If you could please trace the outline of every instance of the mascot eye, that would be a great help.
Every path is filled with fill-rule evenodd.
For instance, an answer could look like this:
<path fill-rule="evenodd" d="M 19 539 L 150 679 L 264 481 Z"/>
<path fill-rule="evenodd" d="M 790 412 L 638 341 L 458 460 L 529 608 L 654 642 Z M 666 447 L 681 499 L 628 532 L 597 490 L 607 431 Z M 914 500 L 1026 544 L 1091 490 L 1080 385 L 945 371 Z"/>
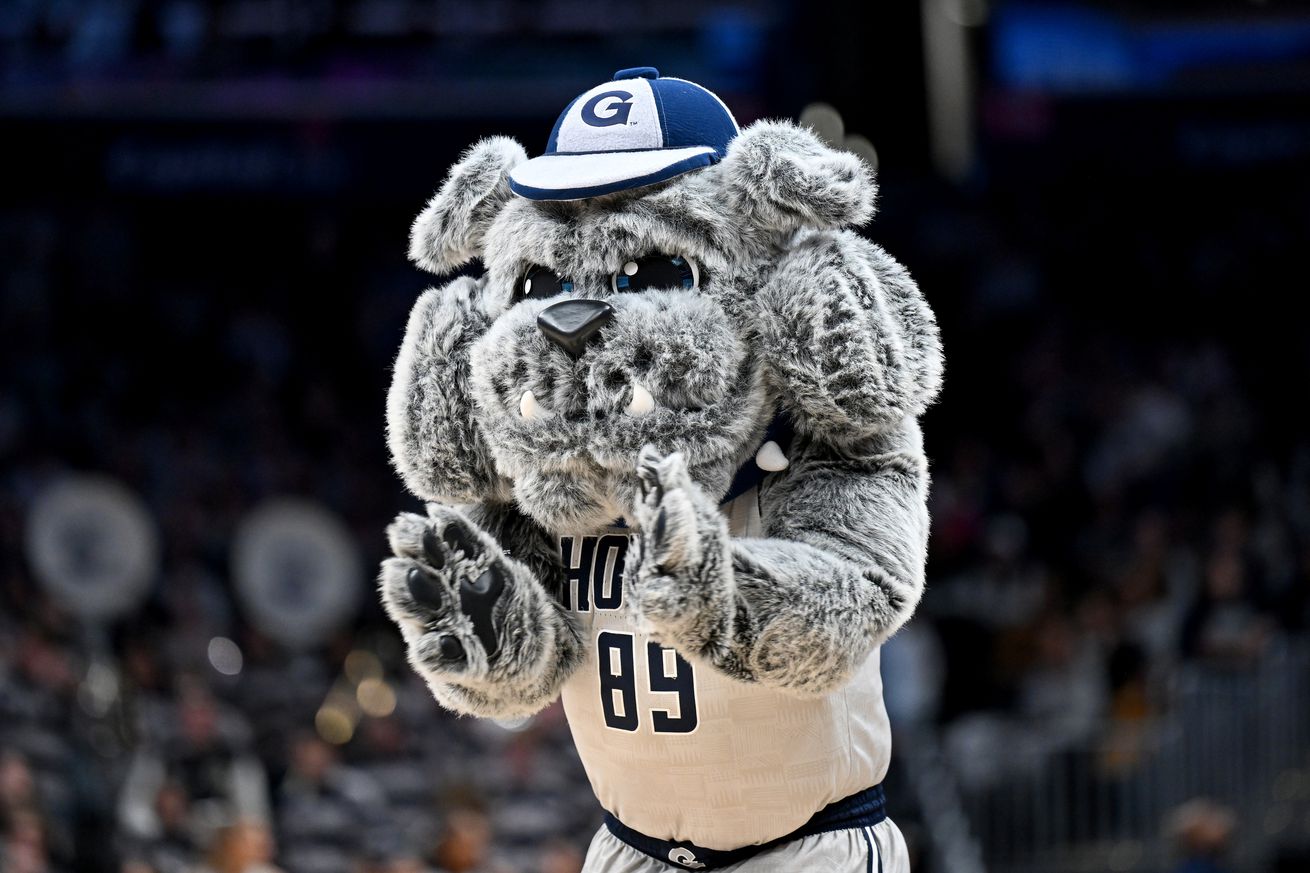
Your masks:
<path fill-rule="evenodd" d="M 572 293 L 574 287 L 572 281 L 560 277 L 552 270 L 546 267 L 534 265 L 530 267 L 524 276 L 516 286 L 512 303 L 525 299 L 546 299 L 562 293 Z"/>
<path fill-rule="evenodd" d="M 652 255 L 626 262 L 622 269 L 612 275 L 612 286 L 615 292 L 634 292 L 649 289 L 683 288 L 690 289 L 698 288 L 700 283 L 700 271 L 695 261 L 686 256 Z"/>

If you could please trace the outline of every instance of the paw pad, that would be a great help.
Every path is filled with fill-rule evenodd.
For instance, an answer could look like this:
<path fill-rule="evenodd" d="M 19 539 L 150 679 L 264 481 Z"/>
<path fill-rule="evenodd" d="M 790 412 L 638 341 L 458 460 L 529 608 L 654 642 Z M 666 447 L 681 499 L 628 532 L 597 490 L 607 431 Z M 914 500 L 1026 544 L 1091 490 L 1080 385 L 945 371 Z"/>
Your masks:
<path fill-rule="evenodd" d="M 437 610 L 442 608 L 445 598 L 440 582 L 429 575 L 417 566 L 409 570 L 406 577 L 407 585 L 410 596 L 415 603 L 428 609 Z"/>
<path fill-rule="evenodd" d="M 484 647 L 489 659 L 496 654 L 498 647 L 498 640 L 492 618 L 493 609 L 506 585 L 506 580 L 503 568 L 495 563 L 476 578 L 462 580 L 460 587 L 460 609 L 472 622 L 475 634 Z"/>
<path fill-rule="evenodd" d="M 463 646 L 457 638 L 453 636 L 447 635 L 442 637 L 439 643 L 439 650 L 442 657 L 446 661 L 454 663 L 463 662 L 465 659 L 465 652 Z"/>

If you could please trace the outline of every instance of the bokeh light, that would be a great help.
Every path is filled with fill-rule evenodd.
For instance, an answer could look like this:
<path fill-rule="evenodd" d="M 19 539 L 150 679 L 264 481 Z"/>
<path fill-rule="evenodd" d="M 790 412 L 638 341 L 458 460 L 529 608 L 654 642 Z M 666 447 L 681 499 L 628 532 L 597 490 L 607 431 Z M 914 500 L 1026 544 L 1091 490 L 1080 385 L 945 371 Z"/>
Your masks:
<path fill-rule="evenodd" d="M 343 745 L 349 742 L 353 736 L 355 728 L 355 722 L 350 713 L 336 706 L 325 704 L 315 715 L 315 727 L 320 737 L 325 741 L 334 745 Z"/>
<path fill-rule="evenodd" d="M 396 696 L 394 690 L 383 680 L 376 678 L 368 678 L 359 683 L 356 693 L 356 698 L 361 709 L 366 715 L 377 718 L 383 718 L 389 716 L 396 708 Z"/>
<path fill-rule="evenodd" d="M 208 659 L 211 665 L 216 671 L 225 676 L 237 676 L 242 671 L 244 660 L 241 650 L 235 642 L 225 637 L 219 637 L 211 638 L 207 648 Z"/>
<path fill-rule="evenodd" d="M 843 141 L 845 130 L 845 125 L 842 117 L 836 108 L 827 103 L 817 102 L 808 105 L 803 109 L 799 117 L 799 122 L 812 129 L 819 138 L 829 145 L 840 147 Z"/>

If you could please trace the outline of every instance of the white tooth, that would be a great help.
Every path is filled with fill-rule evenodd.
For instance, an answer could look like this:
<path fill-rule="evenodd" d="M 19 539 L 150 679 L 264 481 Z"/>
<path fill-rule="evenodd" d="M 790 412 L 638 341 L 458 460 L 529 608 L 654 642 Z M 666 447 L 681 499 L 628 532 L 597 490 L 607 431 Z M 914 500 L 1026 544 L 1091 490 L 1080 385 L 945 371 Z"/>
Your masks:
<path fill-rule="evenodd" d="M 549 414 L 548 411 L 541 407 L 538 403 L 533 392 L 529 390 L 524 392 L 521 398 L 519 408 L 521 416 L 526 419 L 542 418 Z"/>
<path fill-rule="evenodd" d="M 775 441 L 767 441 L 758 450 L 755 458 L 756 464 L 763 470 L 770 472 L 776 472 L 786 469 L 789 465 L 789 461 Z"/>
<path fill-rule="evenodd" d="M 625 413 L 634 417 L 641 417 L 647 415 L 653 411 L 655 407 L 654 398 L 646 388 L 638 383 L 632 382 L 632 399 L 625 409 Z"/>

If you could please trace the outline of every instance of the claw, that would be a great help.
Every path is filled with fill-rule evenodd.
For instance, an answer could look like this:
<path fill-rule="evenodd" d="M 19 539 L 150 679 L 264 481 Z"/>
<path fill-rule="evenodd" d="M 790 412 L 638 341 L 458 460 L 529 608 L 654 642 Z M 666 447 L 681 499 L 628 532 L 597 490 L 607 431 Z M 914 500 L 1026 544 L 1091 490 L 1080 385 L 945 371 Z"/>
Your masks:
<path fill-rule="evenodd" d="M 644 500 L 653 493 L 656 505 L 663 499 L 664 491 L 657 465 L 660 460 L 650 448 L 643 450 L 641 459 L 638 466 L 638 479 L 641 495 Z"/>
<path fill-rule="evenodd" d="M 460 524 L 451 522 L 445 529 L 443 533 L 443 540 L 450 551 L 459 551 L 467 558 L 474 558 L 478 553 L 477 544 L 472 534 Z"/>
<path fill-rule="evenodd" d="M 653 445 L 645 444 L 639 452 L 637 463 L 638 475 L 648 480 L 658 477 L 658 467 L 663 457 Z"/>
<path fill-rule="evenodd" d="M 423 534 L 423 549 L 428 563 L 435 569 L 442 569 L 445 564 L 445 555 L 434 529 L 429 525 Z"/>

